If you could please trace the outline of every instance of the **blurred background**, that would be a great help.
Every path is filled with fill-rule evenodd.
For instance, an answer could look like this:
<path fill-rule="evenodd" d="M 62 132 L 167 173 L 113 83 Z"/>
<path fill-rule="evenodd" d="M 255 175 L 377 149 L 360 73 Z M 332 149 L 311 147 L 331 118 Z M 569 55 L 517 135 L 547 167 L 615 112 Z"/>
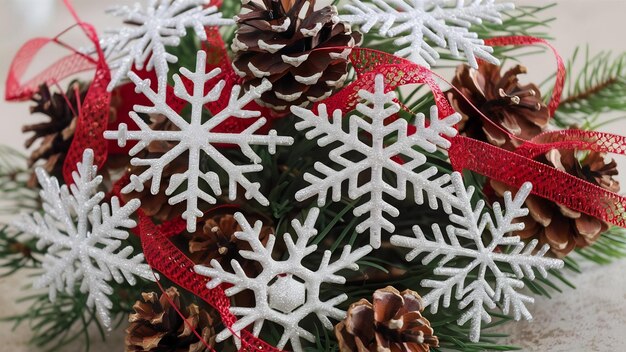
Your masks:
<path fill-rule="evenodd" d="M 571 275 L 571 281 L 577 286 L 577 290 L 566 289 L 562 294 L 556 293 L 552 299 L 539 298 L 531 310 L 535 318 L 533 321 L 506 325 L 500 330 L 511 335 L 507 342 L 518 345 L 529 351 L 626 351 L 626 260 L 602 267 L 591 266 L 585 270 L 584 275 Z M 544 5 L 554 2 L 558 5 L 547 11 L 547 17 L 556 17 L 547 29 L 554 38 L 553 43 L 564 58 L 569 58 L 577 47 L 589 44 L 591 52 L 610 51 L 618 53 L 626 51 L 626 32 L 624 22 L 626 11 L 626 0 L 563 0 L 557 1 L 511 0 L 518 5 Z M 74 23 L 61 0 L 0 0 L 0 81 L 4 83 L 12 57 L 26 40 L 40 36 L 53 36 Z M 2 101 L 0 105 L 0 142 L 23 151 L 24 136 L 21 132 L 21 126 L 32 121 L 37 121 L 41 117 L 28 115 L 28 103 L 9 103 Z M 128 0 L 103 1 L 99 0 L 74 0 L 73 4 L 83 20 L 92 24 L 100 31 L 115 25 L 103 11 L 113 3 L 135 3 Z M 21 289 L 30 282 L 28 277 L 0 278 L 0 317 L 14 314 L 26 308 L 15 301 L 25 294 Z M 0 322 L 0 351 L 24 352 L 38 350 L 27 345 L 29 334 L 29 326 L 21 326 L 13 332 L 8 324 Z M 555 65 L 553 57 L 547 53 L 524 58 L 523 64 L 528 68 L 527 82 L 540 82 L 554 72 Z M 94 341 L 91 352 L 123 350 L 122 331 L 112 331 L 107 345 L 99 341 Z M 625 118 L 604 127 L 605 131 L 626 135 L 626 111 L 606 118 L 624 115 Z M 618 157 L 622 187 L 626 186 L 626 158 Z M 82 346 L 68 346 L 64 351 L 80 351 Z M 45 57 L 35 64 L 40 67 L 46 64 Z M 0 95 L 4 98 L 4 85 L 0 85 Z"/>

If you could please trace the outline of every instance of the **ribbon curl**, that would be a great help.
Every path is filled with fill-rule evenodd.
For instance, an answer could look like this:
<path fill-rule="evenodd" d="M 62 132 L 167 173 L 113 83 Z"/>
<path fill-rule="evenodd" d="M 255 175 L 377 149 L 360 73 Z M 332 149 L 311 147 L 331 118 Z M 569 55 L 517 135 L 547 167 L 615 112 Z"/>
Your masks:
<path fill-rule="evenodd" d="M 11 63 L 6 83 L 5 99 L 9 101 L 21 101 L 29 99 L 37 92 L 40 85 L 45 83 L 51 85 L 80 72 L 95 69 L 94 77 L 84 100 L 79 106 L 76 129 L 71 145 L 63 164 L 63 174 L 66 184 L 73 184 L 72 173 L 76 168 L 77 163 L 81 161 L 84 149 L 91 148 L 94 152 L 95 162 L 100 168 L 107 159 L 107 144 L 104 139 L 103 135 L 108 123 L 111 94 L 105 90 L 110 80 L 110 73 L 94 27 L 80 20 L 69 0 L 63 0 L 66 6 L 77 23 L 53 38 L 36 38 L 29 41 L 21 47 Z M 39 52 L 49 44 L 56 44 L 72 53 L 60 59 L 29 80 L 24 81 L 24 75 Z M 87 55 L 60 40 L 60 37 L 75 26 L 79 26 L 96 49 L 96 58 Z"/>

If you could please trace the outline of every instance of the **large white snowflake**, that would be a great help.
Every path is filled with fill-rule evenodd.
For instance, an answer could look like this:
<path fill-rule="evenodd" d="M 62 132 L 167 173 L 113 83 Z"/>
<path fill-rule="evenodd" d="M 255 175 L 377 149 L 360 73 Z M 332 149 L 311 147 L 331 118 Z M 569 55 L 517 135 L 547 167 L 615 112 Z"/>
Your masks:
<path fill-rule="evenodd" d="M 458 320 L 459 326 L 470 321 L 470 339 L 478 342 L 482 322 L 490 323 L 491 318 L 487 308 L 492 309 L 501 303 L 503 313 L 508 314 L 512 307 L 514 320 L 520 320 L 522 316 L 529 321 L 532 317 L 526 306 L 527 303 L 534 303 L 534 299 L 518 291 L 524 287 L 523 278 L 535 280 L 535 271 L 546 278 L 548 269 L 562 268 L 563 264 L 561 260 L 543 257 L 549 249 L 548 244 L 536 251 L 537 239 L 525 245 L 519 236 L 507 236 L 508 232 L 523 230 L 524 224 L 514 219 L 528 215 L 528 209 L 522 207 L 531 189 L 531 185 L 527 183 L 522 186 L 513 200 L 509 191 L 504 194 L 504 211 L 497 202 L 493 204 L 493 217 L 487 212 L 483 212 L 484 203 L 481 199 L 473 209 L 470 200 L 474 191 L 473 186 L 466 189 L 459 173 L 452 173 L 452 183 L 456 196 L 462 205 L 456 208 L 460 211 L 450 215 L 451 224 L 446 227 L 446 238 L 437 223 L 432 225 L 433 238 L 426 237 L 418 225 L 413 228 L 416 237 L 395 235 L 391 237 L 391 244 L 412 249 L 405 258 L 410 261 L 421 253 L 429 253 L 421 260 L 424 265 L 443 255 L 433 274 L 445 277 L 441 280 L 422 280 L 421 286 L 432 289 L 423 299 L 425 306 L 430 306 L 432 313 L 437 311 L 441 299 L 444 307 L 449 307 L 455 286 L 455 298 L 460 300 L 459 307 L 463 309 L 469 307 Z M 455 265 L 447 265 L 452 259 L 466 258 L 469 263 L 462 267 Z M 472 243 L 471 247 L 460 243 L 459 238 L 469 239 Z M 490 285 L 489 280 L 495 280 L 495 289 Z M 508 267 L 511 271 L 503 271 L 501 267 Z M 491 235 L 487 241 L 486 231 Z"/>
<path fill-rule="evenodd" d="M 191 232 L 195 231 L 197 218 L 204 214 L 198 207 L 199 199 L 211 204 L 216 203 L 216 198 L 203 189 L 201 181 L 205 182 L 217 197 L 222 194 L 219 175 L 214 171 L 202 172 L 200 168 L 202 152 L 228 174 L 228 193 L 231 200 L 236 199 L 238 186 L 244 188 L 246 199 L 254 199 L 263 205 L 268 205 L 269 201 L 260 191 L 260 183 L 249 181 L 245 174 L 262 170 L 261 159 L 252 148 L 253 145 L 267 145 L 269 152 L 273 154 L 277 145 L 290 145 L 294 142 L 292 137 L 277 136 L 276 130 L 271 130 L 267 135 L 255 134 L 266 122 L 266 118 L 260 118 L 240 133 L 227 133 L 211 131 L 230 117 L 241 118 L 260 117 L 260 111 L 246 110 L 245 106 L 271 88 L 271 83 L 265 79 L 258 87 L 252 87 L 240 97 L 241 87 L 236 85 L 232 88 L 227 106 L 222 110 L 203 122 L 203 108 L 205 104 L 216 101 L 220 98 L 225 82 L 222 80 L 205 93 L 205 84 L 220 73 L 219 67 L 206 73 L 206 52 L 198 51 L 195 73 L 182 67 L 181 74 L 193 83 L 193 91 L 190 95 L 178 74 L 174 75 L 174 94 L 191 105 L 190 117 L 186 119 L 166 104 L 164 92 L 156 92 L 151 89 L 150 80 L 142 80 L 132 72 L 128 76 L 136 84 L 138 92 L 143 93 L 155 106 L 135 106 L 135 112 L 129 114 L 140 129 L 136 131 L 129 131 L 123 122 L 116 131 L 106 131 L 104 135 L 106 139 L 117 139 L 120 146 L 124 146 L 128 140 L 140 141 L 128 152 L 131 156 L 136 154 L 154 141 L 166 141 L 177 144 L 158 158 L 152 159 L 133 158 L 130 164 L 147 168 L 138 175 L 131 175 L 129 184 L 121 190 L 125 193 L 143 190 L 145 182 L 151 180 L 151 192 L 156 195 L 160 188 L 162 171 L 182 153 L 188 152 L 188 166 L 185 172 L 174 174 L 170 179 L 165 193 L 169 196 L 169 204 L 177 204 L 186 201 L 186 210 L 181 216 L 187 220 L 187 229 Z M 136 112 L 163 115 L 179 129 L 174 131 L 153 131 Z M 241 165 L 236 164 L 222 153 L 222 148 L 214 147 L 215 143 L 238 145 L 245 156 L 253 163 Z M 183 190 L 178 189 L 184 184 Z"/>
<path fill-rule="evenodd" d="M 301 201 L 317 195 L 319 206 L 325 205 L 328 192 L 332 192 L 332 201 L 340 201 L 342 194 L 342 183 L 348 180 L 348 197 L 354 200 L 369 194 L 369 199 L 353 210 L 355 217 L 367 214 L 367 218 L 356 227 L 357 232 L 362 233 L 369 229 L 370 235 L 370 245 L 375 248 L 380 248 L 382 231 L 394 232 L 395 225 L 385 217 L 385 213 L 396 218 L 399 214 L 399 210 L 384 199 L 385 195 L 398 199 L 405 199 L 407 195 L 407 181 L 413 185 L 415 202 L 421 205 L 424 201 L 424 190 L 428 196 L 430 205 L 433 209 L 438 207 L 438 199 L 445 199 L 449 191 L 445 185 L 449 183 L 449 175 L 445 174 L 431 179 L 438 173 L 435 166 L 419 171 L 415 170 L 426 162 L 426 158 L 418 148 L 431 152 L 436 151 L 437 147 L 449 148 L 449 141 L 443 136 L 454 136 L 456 132 L 454 126 L 462 117 L 457 113 L 439 120 L 437 108 L 433 106 L 430 112 L 430 125 L 426 127 L 424 114 L 418 114 L 416 118 L 417 131 L 411 135 L 407 135 L 407 122 L 401 118 L 388 124 L 387 119 L 399 111 L 399 105 L 394 102 L 395 92 L 384 93 L 383 75 L 377 75 L 373 92 L 362 90 L 357 94 L 366 102 L 358 104 L 356 108 L 365 118 L 354 115 L 350 116 L 348 133 L 342 130 L 343 117 L 340 110 L 335 110 L 330 121 L 324 104 L 319 105 L 319 115 L 299 107 L 292 107 L 290 111 L 303 120 L 295 124 L 296 129 L 301 130 L 311 129 L 306 133 L 306 138 L 311 139 L 321 136 L 318 140 L 320 147 L 339 141 L 339 146 L 330 152 L 329 157 L 337 166 L 328 165 L 318 162 L 314 165 L 315 170 L 324 176 L 320 177 L 310 173 L 305 173 L 304 178 L 310 185 L 296 193 L 296 199 Z M 363 142 L 359 138 L 361 132 L 369 134 L 370 143 Z M 353 161 L 358 157 L 345 157 L 346 153 L 361 153 L 360 160 Z M 395 175 L 395 180 L 386 180 L 385 169 Z M 444 209 L 449 212 L 453 204 L 443 201 Z M 408 162 L 402 164 L 393 158 L 400 155 Z"/>
<path fill-rule="evenodd" d="M 80 291 L 88 294 L 88 307 L 95 307 L 99 318 L 106 327 L 112 326 L 109 313 L 112 303 L 108 297 L 114 290 L 107 282 L 113 280 L 119 283 L 127 282 L 133 286 L 136 282 L 135 275 L 148 280 L 155 280 L 149 265 L 145 264 L 143 254 L 137 254 L 131 257 L 134 248 L 130 245 L 120 249 L 123 240 L 127 239 L 129 233 L 121 228 L 133 228 L 137 223 L 128 217 L 139 207 L 140 202 L 135 199 L 121 207 L 117 197 L 111 197 L 111 205 L 100 203 L 106 195 L 102 192 L 96 192 L 102 181 L 102 176 L 96 176 L 96 168 L 93 164 L 93 152 L 88 149 L 84 152 L 82 163 L 78 163 L 77 170 L 72 174 L 74 183 L 68 188 L 66 184 L 60 187 L 57 179 L 48 175 L 41 167 L 35 171 L 42 189 L 40 193 L 43 204 L 44 214 L 36 213 L 24 216 L 14 222 L 14 226 L 28 235 L 36 238 L 38 248 L 48 248 L 42 262 L 43 275 L 34 282 L 34 288 L 48 288 L 50 299 L 54 301 L 57 292 L 73 292 L 76 284 L 80 283 Z"/>
<path fill-rule="evenodd" d="M 251 250 L 243 250 L 239 252 L 244 259 L 259 262 L 264 269 L 257 277 L 248 277 L 237 260 L 232 261 L 233 273 L 224 270 L 218 261 L 212 260 L 211 267 L 195 266 L 196 272 L 211 278 L 206 286 L 212 289 L 225 282 L 234 285 L 225 290 L 227 297 L 249 289 L 254 292 L 256 302 L 255 307 L 231 307 L 231 312 L 240 318 L 230 329 L 226 329 L 217 335 L 217 340 L 221 341 L 254 323 L 253 334 L 258 336 L 266 319 L 282 326 L 284 330 L 277 347 L 281 349 L 290 341 L 293 351 L 303 351 L 300 338 L 315 342 L 315 335 L 300 326 L 300 322 L 311 314 L 315 314 L 327 329 L 332 329 L 333 325 L 328 318 L 343 319 L 346 313 L 334 306 L 348 299 L 344 293 L 326 301 L 320 300 L 320 286 L 325 283 L 341 284 L 345 283 L 345 278 L 335 273 L 344 269 L 358 270 L 356 262 L 371 251 L 371 247 L 365 246 L 353 251 L 350 246 L 345 246 L 339 258 L 331 263 L 331 251 L 325 251 L 317 269 L 313 270 L 303 266 L 302 261 L 305 257 L 316 251 L 317 246 L 307 244 L 318 233 L 314 226 L 320 209 L 314 208 L 309 211 L 304 223 L 293 219 L 292 224 L 297 236 L 295 242 L 291 235 L 285 233 L 284 240 L 289 258 L 284 260 L 274 260 L 272 256 L 276 236 L 271 235 L 265 247 L 258 238 L 263 225 L 259 220 L 252 227 L 241 213 L 234 215 L 243 230 L 234 234 L 237 238 L 250 244 Z"/>
<path fill-rule="evenodd" d="M 515 8 L 512 3 L 505 3 L 497 4 L 492 0 L 375 0 L 368 2 L 360 0 L 352 0 L 343 7 L 349 14 L 339 16 L 342 20 L 354 25 L 360 25 L 361 31 L 367 33 L 376 26 L 380 35 L 396 39 L 393 44 L 404 47 L 395 53 L 427 67 L 435 64 L 440 55 L 426 40 L 431 40 L 435 45 L 444 48 L 448 46 L 452 55 L 460 58 L 460 50 L 464 53 L 471 67 L 477 68 L 477 57 L 498 65 L 498 60 L 491 55 L 493 49 L 485 44 L 475 33 L 467 29 L 473 24 L 480 24 L 484 20 L 495 23 L 502 23 L 500 12 L 506 10 Z"/>
<path fill-rule="evenodd" d="M 218 26 L 234 24 L 232 19 L 223 19 L 215 6 L 205 7 L 209 0 L 147 0 L 147 6 L 143 9 L 138 2 L 133 6 L 116 6 L 107 11 L 113 15 L 120 17 L 129 25 L 115 30 L 110 30 L 101 42 L 105 55 L 111 68 L 115 69 L 112 79 L 108 88 L 112 90 L 130 72 L 134 65 L 140 70 L 144 68 L 149 71 L 154 68 L 159 82 L 159 90 L 164 89 L 167 81 L 168 63 L 176 63 L 179 58 L 166 52 L 166 46 L 178 46 L 181 38 L 187 34 L 187 28 L 192 28 L 200 40 L 206 40 L 205 26 Z"/>

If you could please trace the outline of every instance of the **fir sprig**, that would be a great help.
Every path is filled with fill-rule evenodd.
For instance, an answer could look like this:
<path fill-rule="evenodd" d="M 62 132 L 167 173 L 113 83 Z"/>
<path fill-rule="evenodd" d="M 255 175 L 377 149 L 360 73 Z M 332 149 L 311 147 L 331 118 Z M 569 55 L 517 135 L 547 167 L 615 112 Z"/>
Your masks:
<path fill-rule="evenodd" d="M 578 255 L 585 259 L 601 265 L 605 265 L 610 264 L 616 260 L 626 258 L 626 229 L 618 227 L 611 227 L 607 232 L 603 233 L 595 243 L 587 247 L 575 250 Z"/>
<path fill-rule="evenodd" d="M 35 240 L 22 240 L 20 234 L 7 225 L 3 225 L 0 229 L 0 278 L 9 276 L 23 269 L 34 269 L 39 268 L 41 264 L 36 255 L 43 253 L 35 246 Z"/>
<path fill-rule="evenodd" d="M 59 292 L 54 302 L 50 301 L 47 293 L 37 293 L 19 299 L 17 303 L 30 302 L 30 306 L 22 313 L 7 317 L 1 317 L 0 322 L 12 322 L 14 329 L 23 324 L 28 326 L 32 334 L 30 344 L 40 351 L 61 351 L 68 345 L 79 341 L 83 351 L 89 351 L 94 338 L 93 329 L 101 339 L 105 340 L 107 336 L 106 330 L 97 317 L 95 308 L 87 308 L 87 302 L 88 294 L 80 291 L 78 286 L 71 295 L 65 292 Z M 123 286 L 116 284 L 114 288 L 115 292 L 111 314 L 113 318 L 113 327 L 116 328 L 126 321 L 133 303 L 140 295 L 139 287 Z"/>
<path fill-rule="evenodd" d="M 567 84 L 563 98 L 555 116 L 555 123 L 561 127 L 568 127 L 575 124 L 584 129 L 596 129 L 603 125 L 614 121 L 601 121 L 601 114 L 613 111 L 623 114 L 626 110 L 626 57 L 626 52 L 616 55 L 609 52 L 600 52 L 592 55 L 587 45 L 582 56 L 580 48 L 576 49 L 572 57 L 567 64 Z M 582 69 L 576 74 L 572 73 L 573 67 L 582 61 Z M 624 118 L 623 115 L 616 118 Z"/>
<path fill-rule="evenodd" d="M 26 168 L 26 157 L 18 151 L 8 146 L 0 145 L 0 196 L 0 215 L 13 215 L 25 211 L 39 209 L 40 207 L 37 190 L 27 186 L 27 182 L 31 176 L 31 170 Z"/>

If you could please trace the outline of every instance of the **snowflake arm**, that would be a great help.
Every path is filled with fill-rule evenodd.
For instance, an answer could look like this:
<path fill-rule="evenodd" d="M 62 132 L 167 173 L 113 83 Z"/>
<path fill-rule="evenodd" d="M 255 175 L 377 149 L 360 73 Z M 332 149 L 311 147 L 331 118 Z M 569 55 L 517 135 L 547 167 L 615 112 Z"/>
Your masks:
<path fill-rule="evenodd" d="M 115 69 L 111 82 L 108 89 L 112 90 L 132 70 L 133 66 L 140 70 L 145 68 L 149 71 L 155 69 L 159 84 L 159 92 L 165 87 L 169 63 L 176 63 L 178 58 L 166 52 L 166 46 L 178 46 L 181 38 L 187 34 L 187 28 L 192 28 L 200 40 L 206 40 L 205 27 L 229 25 L 235 23 L 230 19 L 223 19 L 215 6 L 203 8 L 208 2 L 207 0 L 149 0 L 146 7 L 142 8 L 138 3 L 133 6 L 116 6 L 107 11 L 114 16 L 123 18 L 126 23 L 135 24 L 118 30 L 108 31 L 108 35 L 102 39 L 101 45 L 108 60 L 110 67 Z"/>
<path fill-rule="evenodd" d="M 535 272 L 546 278 L 548 269 L 560 268 L 564 265 L 561 260 L 544 257 L 550 246 L 545 245 L 539 250 L 535 252 L 538 241 L 534 240 L 525 245 L 518 236 L 505 236 L 509 232 L 523 230 L 523 223 L 515 223 L 515 219 L 527 215 L 529 211 L 522 206 L 532 187 L 528 183 L 521 187 L 514 199 L 508 191 L 504 196 L 504 212 L 498 203 L 493 204 L 494 219 L 488 212 L 483 212 L 484 202 L 480 200 L 474 209 L 470 201 L 473 191 L 473 187 L 465 189 L 460 173 L 452 173 L 452 183 L 457 197 L 463 206 L 457 208 L 461 214 L 450 214 L 451 225 L 447 226 L 445 235 L 437 224 L 432 225 L 433 239 L 427 238 L 419 226 L 414 227 L 415 238 L 396 235 L 392 236 L 391 243 L 397 246 L 411 249 L 406 258 L 409 262 L 422 253 L 428 253 L 422 260 L 422 264 L 428 264 L 437 258 L 441 257 L 433 274 L 446 277 L 442 280 L 422 280 L 421 285 L 432 290 L 423 298 L 425 306 L 430 306 L 432 312 L 437 312 L 440 300 L 444 307 L 448 307 L 454 293 L 461 309 L 469 307 L 457 321 L 461 326 L 470 320 L 470 340 L 479 341 L 482 322 L 490 322 L 491 318 L 487 309 L 495 309 L 498 303 L 502 303 L 502 310 L 507 315 L 512 307 L 515 320 L 532 318 L 525 304 L 532 303 L 534 299 L 519 292 L 524 287 L 523 278 L 535 279 Z M 463 267 L 445 266 L 453 259 L 461 257 L 469 259 L 469 263 Z M 474 248 L 465 247 L 459 242 L 460 237 L 474 241 Z M 491 286 L 486 277 L 487 270 L 495 277 L 495 288 Z M 483 233 L 488 230 L 491 235 L 491 241 L 485 245 Z M 499 268 L 503 265 L 509 267 L 514 274 L 505 273 Z M 477 272 L 477 278 L 468 282 L 468 278 L 472 272 Z M 506 247 L 509 251 L 500 251 Z"/>
<path fill-rule="evenodd" d="M 117 140 L 120 146 L 124 146 L 129 139 L 139 141 L 129 152 L 132 157 L 147 147 L 152 141 L 166 141 L 177 144 L 158 158 L 146 159 L 135 157 L 130 161 L 132 165 L 147 167 L 138 175 L 131 175 L 130 182 L 121 192 L 142 191 L 145 182 L 151 181 L 150 190 L 152 194 L 157 194 L 161 185 L 161 175 L 165 167 L 185 152 L 189 152 L 188 165 L 184 172 L 172 175 L 165 191 L 171 205 L 186 202 L 186 209 L 182 216 L 187 220 L 187 230 L 195 231 L 196 219 L 203 214 L 199 207 L 200 200 L 210 204 L 216 204 L 216 197 L 222 194 L 219 176 L 214 171 L 202 172 L 200 168 L 200 159 L 203 153 L 214 161 L 228 174 L 228 194 L 231 201 L 236 198 L 238 185 L 244 188 L 246 199 L 254 199 L 263 205 L 268 205 L 269 201 L 260 191 L 260 183 L 248 181 L 246 173 L 262 171 L 261 159 L 252 148 L 253 145 L 266 145 L 270 153 L 274 153 L 277 145 L 292 145 L 293 137 L 277 136 L 276 130 L 272 130 L 266 135 L 256 133 L 266 122 L 266 118 L 260 118 L 241 133 L 214 132 L 213 129 L 230 117 L 246 119 L 260 116 L 260 112 L 246 109 L 249 103 L 271 88 L 271 83 L 265 79 L 258 87 L 252 87 L 242 95 L 240 86 L 235 86 L 231 89 L 228 105 L 206 121 L 202 123 L 202 112 L 205 104 L 216 101 L 220 98 L 225 85 L 224 81 L 219 82 L 205 94 L 205 84 L 220 73 L 220 68 L 206 73 L 206 53 L 198 50 L 195 72 L 182 68 L 180 74 L 193 83 L 193 91 L 189 93 L 178 74 L 174 75 L 174 95 L 192 105 L 189 121 L 168 106 L 163 92 L 152 90 L 149 80 L 142 80 L 132 72 L 128 75 L 140 91 L 155 105 L 151 106 L 137 106 L 130 116 L 140 129 L 136 131 L 128 131 L 126 124 L 120 124 L 117 131 L 105 131 L 104 138 Z M 159 114 L 164 116 L 180 129 L 177 131 L 154 131 L 136 113 Z M 238 165 L 234 163 L 212 144 L 230 144 L 237 145 L 244 155 L 250 159 L 250 164 Z M 214 194 L 210 194 L 201 187 L 201 181 L 207 183 Z M 175 191 L 186 183 L 186 189 L 174 195 Z"/>
<path fill-rule="evenodd" d="M 304 223 L 293 219 L 292 224 L 296 234 L 295 240 L 288 234 L 283 235 L 289 259 L 279 261 L 271 258 L 276 236 L 272 235 L 264 246 L 258 238 L 263 224 L 258 220 L 252 227 L 240 212 L 234 215 L 243 230 L 234 234 L 238 239 L 249 242 L 251 249 L 239 251 L 243 258 L 258 262 L 264 269 L 257 277 L 248 277 L 237 260 L 232 261 L 233 273 L 226 271 L 215 259 L 211 263 L 211 267 L 199 266 L 194 267 L 197 273 L 210 277 L 207 287 L 212 289 L 223 283 L 234 285 L 224 291 L 228 297 L 245 290 L 254 291 L 256 303 L 254 307 L 231 307 L 231 313 L 241 318 L 229 329 L 225 329 L 217 336 L 217 340 L 221 341 L 252 324 L 255 337 L 259 335 L 266 319 L 284 327 L 283 333 L 277 347 L 282 349 L 289 341 L 294 351 L 298 352 L 303 350 L 300 338 L 315 342 L 315 336 L 300 326 L 300 322 L 311 314 L 315 314 L 326 328 L 332 329 L 333 325 L 329 318 L 342 319 L 346 313 L 334 306 L 348 299 L 344 293 L 322 302 L 319 297 L 321 285 L 325 283 L 345 284 L 345 278 L 335 273 L 344 269 L 358 270 L 356 262 L 371 251 L 371 247 L 366 246 L 353 251 L 350 246 L 345 246 L 340 257 L 331 263 L 331 251 L 325 252 L 317 270 L 310 270 L 302 265 L 302 260 L 317 249 L 317 245 L 309 245 L 309 241 L 318 233 L 314 226 L 320 209 L 314 208 L 309 211 Z"/>
<path fill-rule="evenodd" d="M 133 246 L 120 247 L 129 234 L 123 229 L 132 228 L 137 224 L 130 217 L 139 206 L 139 200 L 133 200 L 122 206 L 116 196 L 111 198 L 111 206 L 101 203 L 105 193 L 96 191 L 102 180 L 102 176 L 96 176 L 96 168 L 93 164 L 93 152 L 87 149 L 84 153 L 82 162 L 77 164 L 77 170 L 72 175 L 74 183 L 69 187 L 65 185 L 60 187 L 57 179 L 48 175 L 41 167 L 36 172 L 39 182 L 42 187 L 41 196 L 43 203 L 44 214 L 24 215 L 13 224 L 16 228 L 37 239 L 37 247 L 43 249 L 47 247 L 46 254 L 42 260 L 44 273 L 34 283 L 35 288 L 48 288 L 50 299 L 55 300 L 57 291 L 73 292 L 76 284 L 80 283 L 80 291 L 88 294 L 87 303 L 88 307 L 95 307 L 99 318 L 106 327 L 112 326 L 109 313 L 112 303 L 108 297 L 114 291 L 107 281 L 114 280 L 119 283 L 126 281 L 133 286 L 136 282 L 135 275 L 148 280 L 154 280 L 153 274 L 149 266 L 143 263 L 143 254 L 133 255 Z"/>
<path fill-rule="evenodd" d="M 342 182 L 348 180 L 348 196 L 354 200 L 368 194 L 370 199 L 353 210 L 355 216 L 367 215 L 367 218 L 355 228 L 360 233 L 370 230 L 370 244 L 375 248 L 380 247 L 382 231 L 394 232 L 395 226 L 385 215 L 395 217 L 399 215 L 399 211 L 385 199 L 384 195 L 403 200 L 406 196 L 406 185 L 409 181 L 415 189 L 415 201 L 419 204 L 423 203 L 423 192 L 429 196 L 429 205 L 434 209 L 438 207 L 438 199 L 444 206 L 444 210 L 449 211 L 456 202 L 455 197 L 450 197 L 449 176 L 445 175 L 431 179 L 437 172 L 435 166 L 419 172 L 413 171 L 426 162 L 426 157 L 414 147 L 420 147 L 431 152 L 435 151 L 438 147 L 445 148 L 449 147 L 449 142 L 444 136 L 453 137 L 456 132 L 454 125 L 462 118 L 456 113 L 439 120 L 436 106 L 431 108 L 430 125 L 426 127 L 424 114 L 417 115 L 417 130 L 412 136 L 407 133 L 407 122 L 402 119 L 386 124 L 386 119 L 399 112 L 399 106 L 394 102 L 395 92 L 385 92 L 383 76 L 379 74 L 375 79 L 374 91 L 359 90 L 359 96 L 366 101 L 357 105 L 357 111 L 370 120 L 354 115 L 350 116 L 348 132 L 343 131 L 341 110 L 334 110 L 331 122 L 325 105 L 320 103 L 317 115 L 311 111 L 295 106 L 290 110 L 302 120 L 294 124 L 297 130 L 308 130 L 305 135 L 308 139 L 318 138 L 318 144 L 322 147 L 334 142 L 340 142 L 339 146 L 330 152 L 329 157 L 340 169 L 318 162 L 314 166 L 315 170 L 323 176 L 307 173 L 303 177 L 310 185 L 297 192 L 296 199 L 300 201 L 316 196 L 320 206 L 324 205 L 329 191 L 333 201 L 340 201 L 342 194 Z M 382 176 L 385 169 L 396 175 L 396 184 L 388 183 Z M 351 160 L 343 156 L 349 152 L 359 152 L 362 156 L 361 160 Z M 371 143 L 366 143 L 358 138 L 361 130 L 371 136 Z M 369 173 L 367 183 L 359 185 L 359 175 L 365 172 Z M 401 154 L 409 160 L 403 164 L 398 163 L 392 158 Z M 388 135 L 398 139 L 389 145 L 385 145 L 385 140 Z"/>
<path fill-rule="evenodd" d="M 495 23 L 502 23 L 500 12 L 514 8 L 513 3 L 503 3 L 497 4 L 492 0 L 477 0 L 466 2 L 462 0 L 451 1 L 447 0 L 374 0 L 370 3 L 359 0 L 352 0 L 342 8 L 349 14 L 340 15 L 340 19 L 353 25 L 359 25 L 362 32 L 367 33 L 377 26 L 379 35 L 397 39 L 393 42 L 399 46 L 406 46 L 395 53 L 400 56 L 407 57 L 414 62 L 427 66 L 434 65 L 441 55 L 425 40 L 431 40 L 436 46 L 444 48 L 449 47 L 451 54 L 460 58 L 460 50 L 464 53 L 471 67 L 477 68 L 477 57 L 495 64 L 499 64 L 498 60 L 491 55 L 494 49 L 484 44 L 483 40 L 478 38 L 476 33 L 470 32 L 468 28 L 475 24 L 481 24 L 483 20 Z"/>

